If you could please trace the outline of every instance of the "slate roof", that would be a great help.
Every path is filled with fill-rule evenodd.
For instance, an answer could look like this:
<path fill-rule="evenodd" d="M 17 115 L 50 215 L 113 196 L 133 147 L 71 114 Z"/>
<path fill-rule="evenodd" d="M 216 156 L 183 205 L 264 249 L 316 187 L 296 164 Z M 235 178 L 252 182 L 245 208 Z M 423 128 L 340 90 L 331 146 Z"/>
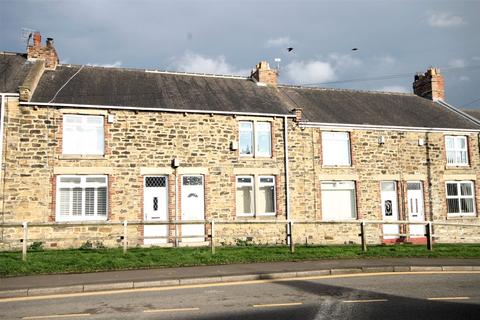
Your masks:
<path fill-rule="evenodd" d="M 477 125 L 435 102 L 410 94 L 360 91 L 335 89 L 290 87 L 280 87 L 280 91 L 297 105 L 303 109 L 304 115 L 308 121 L 324 123 L 336 123 L 370 125 L 397 126 L 435 128 L 453 128 L 480 129 Z"/>
<path fill-rule="evenodd" d="M 462 111 L 479 120 L 480 122 L 480 108 L 478 109 L 462 109 Z"/>
<path fill-rule="evenodd" d="M 30 69 L 31 65 L 26 59 L 26 55 L 17 53 L 4 52 L 0 52 L 0 93 L 18 93 L 18 88 L 23 82 Z"/>
<path fill-rule="evenodd" d="M 233 111 L 242 112 L 282 114 L 289 113 L 277 92 L 275 88 L 258 86 L 252 81 L 246 78 L 221 77 L 155 72 L 148 72 L 141 70 L 85 66 L 68 84 L 57 96 L 53 102 L 66 103 L 139 107 L 146 108 L 153 107 L 185 110 L 186 109 L 220 111 Z M 49 102 L 60 87 L 78 70 L 80 66 L 60 66 L 54 71 L 45 71 L 31 100 L 37 102 Z"/>
<path fill-rule="evenodd" d="M 59 93 L 53 102 L 62 103 L 153 108 L 162 108 L 182 110 L 200 110 L 241 112 L 252 113 L 291 114 L 293 108 L 299 107 L 303 109 L 305 122 L 332 123 L 437 128 L 480 129 L 480 126 L 439 104 L 412 94 L 388 93 L 333 89 L 284 86 L 272 87 L 259 86 L 249 78 L 165 72 L 154 72 L 138 69 L 112 68 L 85 66 Z M 42 76 L 31 100 L 33 102 L 49 102 L 55 94 L 81 67 L 77 65 L 59 65 L 56 70 L 46 70 Z M 28 72 L 31 64 L 27 62 L 24 55 L 5 55 L 0 59 L 6 85 L 1 88 L 0 92 L 15 92 Z"/>

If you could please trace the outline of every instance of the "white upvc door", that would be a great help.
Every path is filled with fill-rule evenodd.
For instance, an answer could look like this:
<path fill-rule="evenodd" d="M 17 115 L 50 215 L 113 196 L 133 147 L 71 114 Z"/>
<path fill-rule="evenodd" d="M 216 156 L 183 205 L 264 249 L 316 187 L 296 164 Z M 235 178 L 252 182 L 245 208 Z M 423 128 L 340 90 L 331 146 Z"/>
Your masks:
<path fill-rule="evenodd" d="M 202 175 L 183 175 L 181 178 L 182 182 L 181 187 L 182 187 L 181 196 L 181 205 L 182 211 L 181 215 L 182 221 L 205 220 L 205 215 L 204 208 L 205 204 L 204 199 L 204 180 Z M 183 224 L 181 230 L 182 238 L 182 242 L 202 242 L 205 240 L 200 237 L 205 235 L 205 226 L 202 224 L 195 224 L 189 225 Z"/>
<path fill-rule="evenodd" d="M 409 217 L 409 221 L 414 222 L 425 222 L 424 211 L 424 205 L 422 183 L 419 181 L 408 181 L 407 184 L 408 211 Z M 423 237 L 425 233 L 425 225 L 409 225 L 409 232 L 411 238 L 419 237 Z"/>
<path fill-rule="evenodd" d="M 151 221 L 164 222 L 168 221 L 168 180 L 166 176 L 144 176 L 144 217 L 145 221 Z M 147 238 L 150 237 L 166 237 L 168 234 L 168 225 L 144 225 L 144 244 L 158 244 L 167 243 L 167 238 Z"/>
<path fill-rule="evenodd" d="M 383 221 L 397 221 L 399 216 L 398 211 L 398 204 L 396 182 L 394 181 L 381 181 L 381 202 Z M 395 224 L 384 224 L 383 231 L 384 239 L 395 239 L 399 237 L 395 234 L 399 234 L 399 225 Z"/>

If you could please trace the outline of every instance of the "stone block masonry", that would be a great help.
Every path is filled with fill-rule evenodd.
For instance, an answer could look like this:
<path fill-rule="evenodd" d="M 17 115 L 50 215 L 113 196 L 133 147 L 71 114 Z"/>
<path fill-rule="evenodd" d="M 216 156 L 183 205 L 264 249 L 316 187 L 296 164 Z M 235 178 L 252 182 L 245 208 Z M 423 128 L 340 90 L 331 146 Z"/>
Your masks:
<path fill-rule="evenodd" d="M 56 176 L 60 174 L 100 174 L 108 176 L 108 221 L 138 220 L 144 219 L 144 175 L 167 175 L 168 186 L 167 207 L 169 220 L 182 219 L 181 175 L 203 175 L 205 184 L 205 218 L 232 221 L 252 220 L 285 221 L 286 217 L 283 118 L 252 117 L 272 124 L 272 157 L 240 157 L 238 150 L 231 149 L 231 142 L 239 140 L 238 117 L 223 115 L 171 113 L 161 112 L 83 109 L 79 111 L 50 107 L 25 107 L 10 99 L 5 112 L 4 167 L 2 178 L 2 222 L 56 222 Z M 467 136 L 469 146 L 469 166 L 446 166 L 444 136 L 448 133 L 390 130 L 348 130 L 352 165 L 346 166 L 325 166 L 323 160 L 321 128 L 300 128 L 294 119 L 289 119 L 290 218 L 294 220 L 323 220 L 325 215 L 322 209 L 321 181 L 353 181 L 355 186 L 356 213 L 357 219 L 382 220 L 380 185 L 382 181 L 396 181 L 399 219 L 408 219 L 408 204 L 406 200 L 406 181 L 421 181 L 424 193 L 424 212 L 427 220 L 463 222 L 479 224 L 478 213 L 473 216 L 453 217 L 447 215 L 445 182 L 465 180 L 474 182 L 476 213 L 480 204 L 480 161 L 478 133 L 454 132 L 448 134 Z M 67 156 L 62 154 L 63 114 L 78 113 L 104 116 L 105 154 L 100 156 Z M 275 199 L 276 215 L 240 218 L 236 212 L 236 175 L 275 176 Z M 88 240 L 104 238 L 103 244 L 107 246 L 120 246 L 121 226 L 32 229 L 31 239 L 39 239 L 52 248 L 75 247 Z M 271 224 L 216 225 L 217 244 L 229 245 L 244 241 L 262 244 L 286 244 L 285 223 Z M 327 224 L 308 225 L 296 224 L 294 228 L 294 242 L 309 244 L 332 244 L 359 243 L 359 226 L 352 224 L 339 225 Z M 466 242 L 478 235 L 479 229 L 467 228 L 435 227 L 438 242 Z M 7 228 L 2 231 L 1 248 L 6 249 L 19 248 L 22 229 Z M 382 243 L 384 239 L 382 226 L 367 225 L 368 244 Z M 130 246 L 143 245 L 144 228 L 131 226 L 128 232 Z M 179 159 L 179 168 L 172 168 L 172 159 Z M 172 225 L 167 232 L 172 236 L 178 233 Z M 107 120 L 107 114 L 113 115 L 115 120 L 110 124 Z M 384 144 L 379 144 L 379 136 L 384 136 Z M 71 237 L 76 240 L 55 240 Z"/>

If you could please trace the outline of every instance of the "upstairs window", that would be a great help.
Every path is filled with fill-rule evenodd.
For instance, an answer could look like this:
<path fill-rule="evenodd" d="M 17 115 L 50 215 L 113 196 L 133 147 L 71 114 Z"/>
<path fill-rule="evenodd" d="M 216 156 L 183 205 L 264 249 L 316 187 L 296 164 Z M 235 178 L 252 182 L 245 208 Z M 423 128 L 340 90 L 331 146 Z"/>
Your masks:
<path fill-rule="evenodd" d="M 241 156 L 264 157 L 271 157 L 271 123 L 262 121 L 239 121 L 239 142 L 240 154 Z"/>
<path fill-rule="evenodd" d="M 447 160 L 447 165 L 464 166 L 468 165 L 467 136 L 445 136 L 445 144 Z"/>
<path fill-rule="evenodd" d="M 63 115 L 63 154 L 68 155 L 104 155 L 104 116 Z"/>
<path fill-rule="evenodd" d="M 328 165 L 347 166 L 351 165 L 350 147 L 349 132 L 322 132 L 322 147 L 323 165 Z"/>
<path fill-rule="evenodd" d="M 447 203 L 447 210 L 448 216 L 468 216 L 475 215 L 475 205 L 474 186 L 473 182 L 469 181 L 446 181 Z"/>
<path fill-rule="evenodd" d="M 108 180 L 107 176 L 73 175 L 61 175 L 57 177 L 57 186 L 56 213 L 57 221 L 71 221 L 94 220 L 106 220 L 107 216 L 107 205 L 108 207 L 107 188 Z"/>

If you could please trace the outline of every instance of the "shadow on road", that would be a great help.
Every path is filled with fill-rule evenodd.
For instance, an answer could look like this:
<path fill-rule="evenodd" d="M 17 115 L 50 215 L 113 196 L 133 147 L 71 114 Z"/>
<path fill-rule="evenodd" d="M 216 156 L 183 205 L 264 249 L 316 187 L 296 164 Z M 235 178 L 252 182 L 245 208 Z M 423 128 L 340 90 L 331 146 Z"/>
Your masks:
<path fill-rule="evenodd" d="M 436 320 L 443 319 L 480 319 L 480 305 L 469 303 L 441 301 L 432 301 L 386 294 L 365 290 L 352 289 L 347 287 L 328 285 L 310 281 L 282 281 L 275 283 L 318 296 L 318 301 L 296 307 L 267 308 L 248 311 L 243 310 L 240 314 L 234 311 L 225 313 L 216 313 L 204 317 L 200 316 L 180 318 L 178 319 L 193 319 L 216 320 L 224 319 L 233 320 L 261 320 L 265 319 L 280 320 L 287 320 L 297 319 L 301 320 L 320 319 L 363 319 L 367 320 L 378 319 L 398 320 L 413 319 L 432 319 Z M 389 300 L 384 302 L 360 303 L 346 303 L 342 300 L 359 300 L 361 299 L 384 299 Z"/>

